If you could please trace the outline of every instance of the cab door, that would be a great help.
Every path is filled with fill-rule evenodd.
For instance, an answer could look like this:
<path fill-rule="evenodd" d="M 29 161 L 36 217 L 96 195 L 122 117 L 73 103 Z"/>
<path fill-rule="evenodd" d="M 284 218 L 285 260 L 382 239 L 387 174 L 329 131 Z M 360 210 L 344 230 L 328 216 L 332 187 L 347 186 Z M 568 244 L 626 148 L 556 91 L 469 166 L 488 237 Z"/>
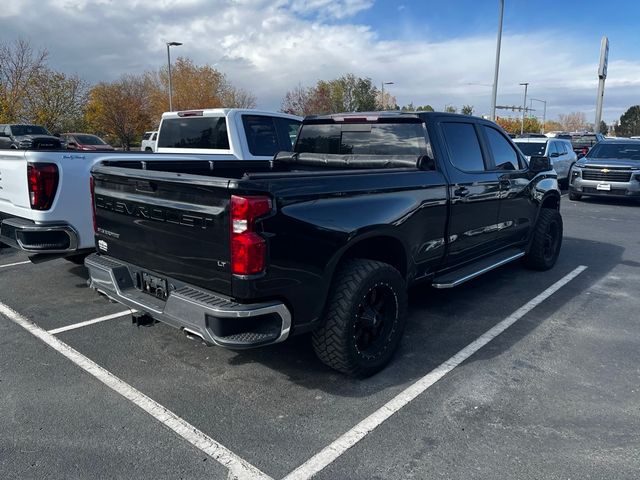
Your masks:
<path fill-rule="evenodd" d="M 443 147 L 441 156 L 446 158 L 446 168 L 449 178 L 450 215 L 448 233 L 448 249 L 444 266 L 449 267 L 463 263 L 496 249 L 497 228 L 500 198 L 500 185 L 499 174 L 490 170 L 490 160 L 480 140 L 479 126 L 468 119 L 453 117 L 444 117 L 438 125 Z"/>
<path fill-rule="evenodd" d="M 481 124 L 480 129 L 490 156 L 490 168 L 497 176 L 499 181 L 501 198 L 496 233 L 496 246 L 500 248 L 523 243 L 527 240 L 535 219 L 538 206 L 533 200 L 529 190 L 531 176 L 526 163 L 519 151 L 501 130 L 489 124 Z"/>

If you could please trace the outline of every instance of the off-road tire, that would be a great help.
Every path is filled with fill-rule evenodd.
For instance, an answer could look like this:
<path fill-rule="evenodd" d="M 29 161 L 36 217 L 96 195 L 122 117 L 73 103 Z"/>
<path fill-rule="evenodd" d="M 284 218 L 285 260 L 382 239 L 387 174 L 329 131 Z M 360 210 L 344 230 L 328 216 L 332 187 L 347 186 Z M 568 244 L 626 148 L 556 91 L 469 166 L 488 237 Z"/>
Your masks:
<path fill-rule="evenodd" d="M 580 201 L 582 197 L 582 195 L 578 193 L 572 192 L 570 191 L 568 195 L 570 200 L 575 201 Z"/>
<path fill-rule="evenodd" d="M 535 227 L 531 244 L 528 252 L 524 258 L 524 263 L 528 268 L 538 270 L 547 270 L 553 267 L 557 260 L 562 244 L 563 226 L 562 217 L 556 209 L 542 208 Z"/>
<path fill-rule="evenodd" d="M 398 345 L 406 323 L 407 300 L 406 285 L 402 275 L 390 265 L 382 262 L 365 259 L 353 259 L 347 261 L 340 267 L 334 278 L 325 309 L 325 316 L 323 325 L 314 331 L 312 337 L 313 348 L 321 361 L 330 367 L 348 375 L 361 378 L 369 376 L 381 370 L 391 359 Z M 388 319 L 384 321 L 383 331 L 372 347 L 365 352 L 359 352 L 355 331 L 360 318 L 358 314 L 369 295 L 375 289 L 382 289 L 389 301 L 384 304 L 389 306 L 387 312 Z"/>

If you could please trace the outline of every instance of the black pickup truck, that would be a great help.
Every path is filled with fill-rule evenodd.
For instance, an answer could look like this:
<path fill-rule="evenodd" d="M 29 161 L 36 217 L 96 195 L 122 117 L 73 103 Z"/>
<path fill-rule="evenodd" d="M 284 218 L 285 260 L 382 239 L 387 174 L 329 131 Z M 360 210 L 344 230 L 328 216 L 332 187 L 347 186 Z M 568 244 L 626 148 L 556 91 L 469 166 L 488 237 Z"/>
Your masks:
<path fill-rule="evenodd" d="M 421 280 L 437 288 L 450 288 L 518 258 L 531 268 L 547 270 L 555 264 L 563 238 L 557 177 L 546 157 L 532 157 L 529 164 L 500 127 L 479 118 L 434 112 L 410 114 L 395 112 L 306 117 L 292 152 L 281 152 L 271 161 L 190 162 L 114 161 L 93 168 L 93 179 L 97 253 L 86 259 L 92 287 L 123 304 L 213 344 L 237 349 L 277 343 L 294 334 L 312 332 L 313 347 L 322 362 L 344 373 L 363 377 L 381 369 L 391 358 L 403 332 L 407 308 L 407 286 Z"/>

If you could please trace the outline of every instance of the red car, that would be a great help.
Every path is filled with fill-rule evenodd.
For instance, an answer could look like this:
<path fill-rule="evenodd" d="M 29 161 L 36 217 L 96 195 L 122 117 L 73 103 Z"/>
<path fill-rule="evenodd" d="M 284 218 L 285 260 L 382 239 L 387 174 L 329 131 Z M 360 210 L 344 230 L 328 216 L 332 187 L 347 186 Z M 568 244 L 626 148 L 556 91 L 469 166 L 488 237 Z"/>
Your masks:
<path fill-rule="evenodd" d="M 60 135 L 60 138 L 67 143 L 67 149 L 89 151 L 113 151 L 114 147 L 108 144 L 98 136 L 90 134 L 80 133 L 65 133 Z"/>

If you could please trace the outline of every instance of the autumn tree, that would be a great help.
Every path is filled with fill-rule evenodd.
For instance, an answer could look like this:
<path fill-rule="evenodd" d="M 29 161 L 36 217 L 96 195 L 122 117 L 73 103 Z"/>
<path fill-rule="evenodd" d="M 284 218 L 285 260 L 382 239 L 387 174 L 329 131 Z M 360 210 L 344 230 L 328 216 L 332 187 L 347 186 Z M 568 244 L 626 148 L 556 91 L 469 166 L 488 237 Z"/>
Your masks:
<path fill-rule="evenodd" d="M 358 77 L 352 74 L 347 74 L 336 79 L 330 80 L 319 80 L 314 87 L 305 87 L 300 84 L 285 94 L 282 101 L 281 111 L 300 115 L 317 114 L 325 114 L 356 111 L 371 111 L 379 108 L 380 96 L 378 90 L 372 83 L 371 79 Z M 390 98 L 395 106 L 395 98 Z"/>
<path fill-rule="evenodd" d="M 0 43 L 0 122 L 30 122 L 28 107 L 28 96 L 45 66 L 48 55 L 46 50 L 34 50 L 29 41 L 23 39 L 19 39 L 11 43 Z"/>
<path fill-rule="evenodd" d="M 172 82 L 172 101 L 174 110 L 181 110 L 224 107 L 229 108 L 254 108 L 256 103 L 254 95 L 240 88 L 234 87 L 224 73 L 207 64 L 203 65 L 197 65 L 190 59 L 183 57 L 179 57 L 172 66 L 171 74 Z M 159 124 L 162 113 L 168 110 L 168 67 L 163 67 L 156 71 L 146 72 L 143 77 L 149 95 L 150 109 L 155 125 Z"/>
<path fill-rule="evenodd" d="M 587 122 L 585 114 L 582 112 L 571 112 L 573 113 L 559 115 L 559 121 L 562 125 L 564 130 L 571 131 L 578 131 L 588 129 L 589 125 Z"/>
<path fill-rule="evenodd" d="M 627 137 L 640 135 L 640 105 L 636 105 L 629 108 L 620 118 L 619 124 L 615 126 L 615 131 L 617 136 Z"/>
<path fill-rule="evenodd" d="M 544 130 L 545 132 L 558 131 L 562 131 L 563 129 L 563 125 L 559 122 L 550 120 L 546 120 L 544 124 Z"/>
<path fill-rule="evenodd" d="M 88 88 L 86 83 L 77 76 L 68 76 L 43 66 L 35 75 L 34 81 L 27 95 L 26 109 L 28 113 L 29 121 L 42 125 L 53 132 L 74 131 L 83 130 L 84 122 L 84 111 L 88 98 Z"/>
<path fill-rule="evenodd" d="M 506 132 L 513 134 L 520 134 L 522 125 L 522 120 L 518 118 L 498 117 L 496 119 L 496 123 L 500 125 Z M 524 123 L 524 133 L 540 133 L 541 129 L 541 123 L 534 117 L 526 117 Z"/>
<path fill-rule="evenodd" d="M 125 75 L 118 80 L 110 83 L 99 83 L 89 91 L 89 100 L 86 111 L 86 118 L 89 125 L 98 133 L 116 138 L 125 150 L 130 150 L 131 146 L 149 126 L 152 121 L 152 115 L 150 109 L 150 99 L 145 80 L 139 76 Z"/>

